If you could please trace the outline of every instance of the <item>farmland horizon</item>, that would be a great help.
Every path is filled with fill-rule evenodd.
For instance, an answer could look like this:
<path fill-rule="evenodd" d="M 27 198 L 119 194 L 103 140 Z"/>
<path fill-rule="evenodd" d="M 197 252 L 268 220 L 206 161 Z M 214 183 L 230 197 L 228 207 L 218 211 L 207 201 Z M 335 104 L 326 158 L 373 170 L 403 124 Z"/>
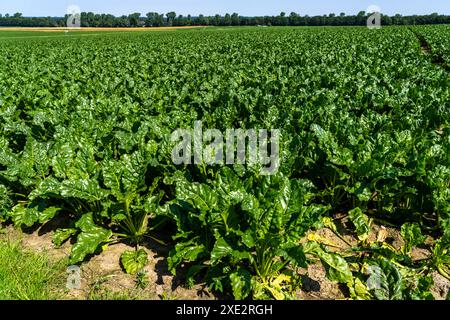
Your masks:
<path fill-rule="evenodd" d="M 337 14 L 333 13 L 321 16 L 302 15 L 293 11 L 289 14 L 282 12 L 275 16 L 242 16 L 235 12 L 231 14 L 208 16 L 203 15 L 195 16 L 178 14 L 174 11 L 165 13 L 149 12 L 144 15 L 138 12 L 120 16 L 116 16 L 109 14 L 96 14 L 92 12 L 87 12 L 77 5 L 71 5 L 66 8 L 66 13 L 64 17 L 27 17 L 19 12 L 12 15 L 0 13 L 0 27 L 35 27 L 106 28 L 166 27 L 203 26 L 363 26 L 375 22 L 376 26 L 405 25 L 450 24 L 450 15 L 441 15 L 437 13 L 426 15 L 403 16 L 398 14 L 394 16 L 384 15 L 381 6 L 371 5 L 354 15 L 348 15 L 343 12 Z"/>
<path fill-rule="evenodd" d="M 441 14 L 450 14 L 450 8 L 446 0 L 436 0 L 432 2 L 423 0 L 393 2 L 385 0 L 379 0 L 375 1 L 369 0 L 360 1 L 352 0 L 341 1 L 337 3 L 322 0 L 297 2 L 292 0 L 287 0 L 274 2 L 267 0 L 253 0 L 241 1 L 233 0 L 225 2 L 213 2 L 204 0 L 186 1 L 177 0 L 161 1 L 153 1 L 150 5 L 148 1 L 138 0 L 130 0 L 125 3 L 117 0 L 105 2 L 81 0 L 73 1 L 62 1 L 57 3 L 47 0 L 34 1 L 16 0 L 14 1 L 2 1 L 0 8 L 0 13 L 4 14 L 8 13 L 12 15 L 17 12 L 21 12 L 27 17 L 62 17 L 69 5 L 76 5 L 86 12 L 92 12 L 98 14 L 111 14 L 119 16 L 135 12 L 145 13 L 150 12 L 169 12 L 174 11 L 180 14 L 193 16 L 206 15 L 213 16 L 217 14 L 224 15 L 228 13 L 236 12 L 246 17 L 267 16 L 273 16 L 283 12 L 299 12 L 303 15 L 318 16 L 334 13 L 338 16 L 342 11 L 348 15 L 355 15 L 372 5 L 376 5 L 382 9 L 382 13 L 392 16 L 397 14 L 406 15 L 420 15 L 436 13 Z"/>
<path fill-rule="evenodd" d="M 224 17 L 228 14 L 234 13 L 244 18 L 267 17 L 275 17 L 280 15 L 280 13 L 284 13 L 287 15 L 294 13 L 302 17 L 326 17 L 342 15 L 345 16 L 356 16 L 362 12 L 367 13 L 366 8 L 354 13 L 350 13 L 341 11 L 331 12 L 325 12 L 321 14 L 317 14 L 313 15 L 309 14 L 301 14 L 295 11 L 281 10 L 280 12 L 273 14 L 258 15 L 254 14 L 241 14 L 235 11 L 230 11 L 223 14 L 218 13 L 210 15 L 209 14 L 201 13 L 191 14 L 193 13 L 183 14 L 175 10 L 170 10 L 166 13 L 165 11 L 145 11 L 139 12 L 139 10 L 132 10 L 119 14 L 114 14 L 107 11 L 98 11 L 82 10 L 83 13 L 91 13 L 95 15 L 110 15 L 116 17 L 127 16 L 134 13 L 140 13 L 140 18 L 145 18 L 148 13 L 152 12 L 161 13 L 166 17 L 167 13 L 174 12 L 178 15 L 187 16 L 194 18 L 198 18 L 204 16 L 214 16 L 218 15 Z M 20 14 L 24 18 L 64 18 L 67 13 L 63 11 L 63 14 L 51 15 L 25 15 L 20 11 L 4 12 L 0 12 L 1 17 L 5 18 L 5 14 L 12 18 L 16 14 Z M 450 13 L 447 13 L 430 10 L 429 11 L 416 14 L 411 14 L 405 15 L 401 13 L 397 12 L 393 14 L 388 14 L 382 11 L 381 13 L 386 16 L 392 17 L 397 16 L 427 16 L 434 15 L 445 16 L 450 15 Z"/>

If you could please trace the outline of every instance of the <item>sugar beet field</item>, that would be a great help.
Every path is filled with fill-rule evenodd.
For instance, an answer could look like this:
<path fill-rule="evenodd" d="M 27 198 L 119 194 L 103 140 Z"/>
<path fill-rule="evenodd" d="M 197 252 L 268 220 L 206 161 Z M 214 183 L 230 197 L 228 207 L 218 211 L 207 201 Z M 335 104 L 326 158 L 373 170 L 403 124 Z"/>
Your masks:
<path fill-rule="evenodd" d="M 449 299 L 450 272 L 450 26 L 438 26 L 386 27 L 376 31 L 358 27 L 288 28 L 205 28 L 151 32 L 51 32 L 0 31 L 0 219 L 1 239 L 19 237 L 24 244 L 37 241 L 39 247 L 45 245 L 68 266 L 79 266 L 85 275 L 89 266 L 114 252 L 115 275 L 157 298 L 175 298 L 179 289 L 189 293 L 185 298 L 197 299 L 197 288 L 202 288 L 210 299 L 347 299 L 372 300 Z M 204 129 L 279 130 L 279 165 L 273 174 L 262 174 L 261 163 L 213 163 L 176 164 L 173 160 L 174 141 L 171 134 L 179 129 L 192 130 L 200 120 Z M 84 276 L 79 288 L 71 290 L 61 287 L 65 294 L 88 289 Z M 156 282 L 161 274 L 172 283 L 166 287 Z M 107 269 L 98 263 L 96 272 L 104 276 Z"/>

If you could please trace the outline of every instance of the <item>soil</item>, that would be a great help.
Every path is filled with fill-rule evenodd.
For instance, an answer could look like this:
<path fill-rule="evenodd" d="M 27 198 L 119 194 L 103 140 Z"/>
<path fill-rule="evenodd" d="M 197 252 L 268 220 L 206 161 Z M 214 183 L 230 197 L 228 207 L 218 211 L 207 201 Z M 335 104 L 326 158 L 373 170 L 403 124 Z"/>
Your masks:
<path fill-rule="evenodd" d="M 343 287 L 339 284 L 331 281 L 326 278 L 326 274 L 325 270 L 319 262 L 318 264 L 313 264 L 308 266 L 308 269 L 302 272 L 302 290 L 299 290 L 298 297 L 303 300 L 338 300 L 347 299 L 341 289 Z"/>
<path fill-rule="evenodd" d="M 228 298 L 214 295 L 205 286 L 197 285 L 189 289 L 184 286 L 182 280 L 182 272 L 178 278 L 168 272 L 167 262 L 168 248 L 153 242 L 144 244 L 142 248 L 148 252 L 149 262 L 145 269 L 148 285 L 143 289 L 136 289 L 136 277 L 125 273 L 120 264 L 120 256 L 124 251 L 134 249 L 126 244 L 121 243 L 108 246 L 101 254 L 93 256 L 81 266 L 82 274 L 81 289 L 67 292 L 67 299 L 98 299 L 123 298 L 157 300 L 163 299 L 194 300 L 211 300 Z M 318 262 L 299 272 L 302 279 L 302 287 L 297 294 L 298 298 L 304 300 L 333 300 L 346 299 L 347 289 L 343 286 L 327 279 L 324 267 Z M 56 248 L 52 242 L 52 237 L 57 224 L 62 225 L 64 221 L 57 221 L 52 225 L 46 225 L 36 230 L 30 230 L 24 233 L 16 230 L 11 226 L 6 228 L 6 237 L 12 240 L 19 240 L 25 248 L 37 252 L 46 252 L 52 259 L 59 260 L 69 258 L 72 243 L 66 242 L 61 248 Z M 354 235 L 346 231 L 341 232 L 343 240 L 338 237 L 328 229 L 322 229 L 314 233 L 334 245 L 330 250 L 337 252 L 344 250 L 358 241 Z M 382 231 L 385 241 L 398 249 L 403 245 L 399 232 L 394 229 L 374 225 L 368 239 L 374 241 Z M 441 300 L 445 299 L 450 288 L 450 281 L 435 272 L 433 276 L 435 283 L 432 292 L 436 299 Z M 413 249 L 412 256 L 413 260 L 424 259 L 430 254 L 426 247 Z M 345 228 L 348 223 L 343 217 L 337 227 Z"/>
<path fill-rule="evenodd" d="M 120 257 L 123 252 L 134 248 L 122 243 L 107 246 L 101 254 L 93 256 L 87 261 L 81 265 L 82 277 L 80 289 L 67 292 L 69 299 L 89 299 L 94 295 L 100 297 L 105 294 L 121 296 L 127 296 L 131 298 L 157 300 L 164 298 L 187 300 L 204 300 L 216 298 L 202 286 L 196 286 L 190 289 L 184 288 L 179 279 L 169 274 L 165 257 L 146 247 L 141 247 L 148 253 L 149 263 L 144 269 L 148 285 L 145 289 L 136 290 L 136 276 L 126 274 L 120 264 Z M 71 243 L 67 242 L 61 247 L 57 248 L 52 242 L 54 231 L 49 231 L 47 226 L 28 233 L 23 233 L 10 226 L 6 228 L 6 237 L 12 241 L 20 241 L 24 248 L 32 251 L 45 253 L 55 261 L 70 257 Z"/>

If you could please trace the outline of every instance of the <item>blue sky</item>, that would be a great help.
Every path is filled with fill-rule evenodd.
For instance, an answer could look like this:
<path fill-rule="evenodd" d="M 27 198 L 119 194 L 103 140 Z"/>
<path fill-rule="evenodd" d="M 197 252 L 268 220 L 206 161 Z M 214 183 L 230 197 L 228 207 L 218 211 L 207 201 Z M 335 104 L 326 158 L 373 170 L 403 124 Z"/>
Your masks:
<path fill-rule="evenodd" d="M 446 14 L 450 14 L 450 0 L 444 0 L 342 0 L 338 1 L 334 0 L 57 0 L 0 0 L 0 14 L 21 12 L 26 16 L 63 16 L 66 12 L 66 8 L 70 5 L 78 5 L 82 11 L 90 11 L 98 13 L 108 13 L 119 15 L 137 12 L 146 13 L 152 11 L 166 13 L 173 10 L 178 14 L 191 14 L 196 15 L 202 13 L 206 15 L 221 14 L 236 12 L 242 15 L 274 15 L 284 11 L 289 14 L 292 10 L 301 14 L 315 15 L 344 12 L 348 14 L 353 14 L 367 9 L 369 5 L 376 5 L 380 7 L 383 13 L 392 15 L 398 12 L 405 15 L 412 14 L 423 14 L 435 12 Z"/>

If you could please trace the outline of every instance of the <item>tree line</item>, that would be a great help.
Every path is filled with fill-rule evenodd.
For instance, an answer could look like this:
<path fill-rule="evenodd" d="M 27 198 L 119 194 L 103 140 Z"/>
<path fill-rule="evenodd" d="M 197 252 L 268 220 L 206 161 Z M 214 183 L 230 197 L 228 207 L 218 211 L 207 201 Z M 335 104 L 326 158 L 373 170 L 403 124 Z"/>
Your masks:
<path fill-rule="evenodd" d="M 222 15 L 209 16 L 201 15 L 196 16 L 188 15 L 178 15 L 174 12 L 163 14 L 155 12 L 149 12 L 144 16 L 140 13 L 135 13 L 127 15 L 117 16 L 109 14 L 97 14 L 90 12 L 81 12 L 81 27 L 144 27 L 179 26 L 254 26 L 258 25 L 273 26 L 351 26 L 366 25 L 369 14 L 364 11 L 360 11 L 357 15 L 346 15 L 345 13 L 324 15 L 320 16 L 301 16 L 300 14 L 293 12 L 288 15 L 283 12 L 276 16 L 267 16 L 253 17 L 241 16 L 237 13 Z M 67 22 L 68 16 L 62 17 L 25 17 L 20 13 L 16 13 L 12 15 L 6 14 L 0 14 L 0 26 L 29 27 L 65 27 Z M 429 24 L 450 24 L 450 16 L 434 13 L 427 15 L 423 15 L 403 16 L 399 14 L 394 16 L 382 15 L 381 20 L 382 25 L 406 25 Z"/>

